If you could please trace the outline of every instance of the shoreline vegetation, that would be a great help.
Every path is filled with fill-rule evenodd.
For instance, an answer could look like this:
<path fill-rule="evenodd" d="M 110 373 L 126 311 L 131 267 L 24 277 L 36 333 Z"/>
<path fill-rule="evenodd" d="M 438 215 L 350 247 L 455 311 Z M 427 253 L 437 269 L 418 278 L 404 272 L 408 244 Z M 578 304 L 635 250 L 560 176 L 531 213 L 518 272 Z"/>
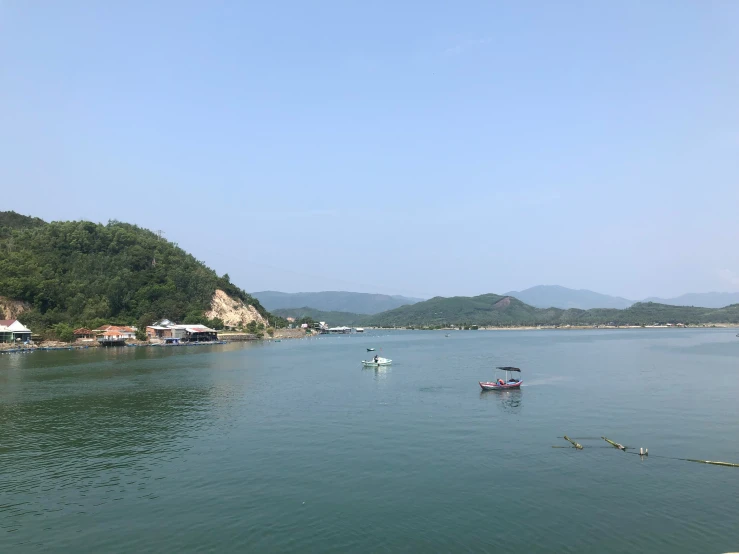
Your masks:
<path fill-rule="evenodd" d="M 237 331 L 227 331 L 219 335 L 218 341 L 173 345 L 165 345 L 161 342 L 143 341 L 133 339 L 127 340 L 125 346 L 111 347 L 104 346 L 95 341 L 76 341 L 72 342 L 52 341 L 44 341 L 38 344 L 30 345 L 17 345 L 10 343 L 0 343 L 0 353 L 11 351 L 78 350 L 106 348 L 147 347 L 166 347 L 201 346 L 230 344 L 237 342 L 254 342 L 258 341 L 269 342 L 290 339 L 308 339 L 334 335 L 322 335 L 318 333 L 308 333 L 303 329 L 276 329 L 274 335 L 261 336 Z M 382 331 L 442 331 L 447 332 L 474 331 L 542 331 L 548 330 L 565 331 L 594 330 L 674 329 L 739 329 L 739 324 L 702 324 L 700 325 L 642 325 L 604 326 L 516 326 L 496 327 L 490 326 L 464 329 L 459 328 L 385 327 L 366 327 L 365 331 L 371 330 Z"/>
<path fill-rule="evenodd" d="M 220 275 L 172 242 L 151 231 L 126 223 L 111 221 L 105 225 L 86 221 L 50 222 L 10 212 L 0 212 L 0 320 L 18 319 L 28 329 L 34 342 L 58 341 L 68 344 L 74 339 L 75 330 L 95 330 L 114 324 L 137 328 L 137 340 L 146 340 L 146 327 L 164 319 L 185 324 L 202 324 L 217 331 L 235 330 L 261 338 L 292 338 L 281 333 L 289 327 L 324 321 L 331 327 L 341 326 L 388 329 L 431 329 L 450 330 L 457 328 L 476 330 L 602 329 L 729 326 L 739 324 L 739 303 L 716 309 L 641 302 L 624 309 L 606 308 L 580 309 L 536 308 L 512 296 L 488 294 L 471 297 L 437 297 L 373 314 L 360 314 L 337 311 L 326 312 L 307 307 L 269 311 L 254 297 L 231 282 L 228 274 Z M 399 297 L 388 297 L 396 303 L 405 301 Z"/>
<path fill-rule="evenodd" d="M 718 324 L 680 325 L 625 325 L 617 326 L 595 325 L 539 326 L 471 326 L 475 328 L 438 328 L 409 326 L 405 327 L 366 327 L 365 330 L 398 330 L 421 331 L 445 331 L 449 332 L 458 331 L 510 331 L 533 330 L 559 330 L 563 331 L 572 330 L 612 330 L 635 329 L 718 329 L 722 328 L 733 329 L 739 328 L 739 323 L 735 323 L 727 324 L 722 323 Z"/>
<path fill-rule="evenodd" d="M 473 297 L 438 297 L 425 301 L 373 315 L 354 314 L 342 312 L 323 312 L 311 308 L 277 309 L 279 316 L 314 321 L 326 321 L 331 326 L 361 326 L 367 328 L 406 328 L 449 329 L 455 327 L 504 328 L 615 328 L 661 326 L 686 326 L 739 325 L 739 304 L 716 308 L 665 305 L 651 302 L 637 303 L 625 309 L 595 308 L 589 310 L 550 308 L 535 308 L 513 297 L 493 294 L 485 294 Z"/>
<path fill-rule="evenodd" d="M 109 325 L 136 327 L 143 333 L 137 339 L 143 340 L 146 327 L 164 319 L 185 324 L 201 324 L 219 330 L 226 328 L 244 328 L 255 322 L 262 329 L 287 327 L 287 321 L 270 313 L 253 297 L 231 282 L 228 274 L 219 275 L 176 244 L 149 230 L 118 221 L 101 224 L 88 221 L 58 221 L 48 223 L 40 219 L 0 210 L 0 320 L 17 319 L 32 332 L 34 341 L 59 340 L 70 343 L 74 328 L 94 329 Z"/>
<path fill-rule="evenodd" d="M 302 329 L 275 329 L 273 335 L 254 334 L 236 331 L 227 331 L 220 333 L 216 342 L 204 342 L 185 343 L 174 345 L 166 345 L 160 340 L 152 341 L 148 340 L 126 339 L 123 346 L 104 346 L 94 339 L 80 339 L 70 342 L 55 340 L 46 340 L 30 345 L 7 343 L 0 343 L 0 353 L 10 350 L 14 351 L 55 350 L 74 350 L 108 348 L 143 347 L 171 347 L 224 344 L 239 342 L 253 342 L 260 341 L 269 342 L 275 340 L 310 338 L 319 335 L 307 333 Z"/>

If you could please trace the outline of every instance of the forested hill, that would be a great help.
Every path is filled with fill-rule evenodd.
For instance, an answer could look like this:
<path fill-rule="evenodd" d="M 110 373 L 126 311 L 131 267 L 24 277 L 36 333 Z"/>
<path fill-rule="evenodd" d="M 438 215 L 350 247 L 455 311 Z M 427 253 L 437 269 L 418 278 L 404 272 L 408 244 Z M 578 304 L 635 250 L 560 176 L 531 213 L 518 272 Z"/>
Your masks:
<path fill-rule="evenodd" d="M 330 327 L 341 326 L 361 326 L 368 319 L 368 315 L 347 312 L 333 311 L 322 311 L 307 307 L 297 308 L 275 309 L 272 313 L 283 318 L 292 317 L 299 321 L 303 321 L 310 320 L 314 322 L 326 322 Z"/>
<path fill-rule="evenodd" d="M 269 316 L 258 301 L 231 283 L 227 275 L 220 276 L 180 248 L 145 229 L 113 220 L 106 225 L 83 221 L 45 223 L 41 220 L 9 212 L 0 212 L 0 296 L 29 303 L 31 309 L 23 314 L 21 321 L 35 331 L 60 323 L 90 327 L 112 322 L 145 325 L 163 317 L 178 321 L 192 322 L 202 320 L 204 311 L 208 309 L 216 289 L 224 290 L 231 297 L 253 305 L 263 317 Z"/>
<path fill-rule="evenodd" d="M 305 307 L 326 312 L 345 312 L 355 314 L 376 314 L 402 306 L 422 301 L 422 299 L 393 295 L 375 294 L 339 291 L 310 292 L 288 293 L 273 291 L 262 291 L 252 293 L 267 309 L 273 312 L 279 309 L 296 309 Z"/>
<path fill-rule="evenodd" d="M 13 229 L 21 229 L 39 227 L 46 225 L 45 221 L 39 218 L 26 216 L 17 213 L 13 211 L 0 211 L 0 229 L 4 229 L 6 231 Z"/>
<path fill-rule="evenodd" d="M 648 325 L 659 323 L 705 324 L 710 323 L 739 323 L 739 304 L 716 309 L 666 305 L 653 303 L 637 303 L 626 309 L 593 309 L 589 310 L 549 308 L 543 309 L 533 307 L 513 297 L 489 294 L 472 297 L 438 297 L 409 306 L 405 306 L 369 317 L 363 323 L 369 326 L 439 326 L 462 325 L 498 326 L 561 325 Z"/>

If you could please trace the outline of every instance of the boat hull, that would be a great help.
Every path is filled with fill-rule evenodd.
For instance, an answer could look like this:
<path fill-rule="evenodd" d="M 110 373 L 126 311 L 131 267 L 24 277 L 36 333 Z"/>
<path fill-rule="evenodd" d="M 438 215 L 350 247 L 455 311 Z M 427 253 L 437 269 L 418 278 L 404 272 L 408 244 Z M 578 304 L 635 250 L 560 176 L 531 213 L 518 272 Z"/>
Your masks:
<path fill-rule="evenodd" d="M 363 366 L 368 367 L 375 367 L 391 365 L 392 361 L 388 359 L 386 360 L 376 362 L 372 361 L 362 361 Z"/>
<path fill-rule="evenodd" d="M 493 390 L 508 390 L 519 389 L 524 381 L 520 381 L 516 383 L 508 383 L 501 385 L 495 382 L 479 382 L 479 384 L 484 391 Z"/>

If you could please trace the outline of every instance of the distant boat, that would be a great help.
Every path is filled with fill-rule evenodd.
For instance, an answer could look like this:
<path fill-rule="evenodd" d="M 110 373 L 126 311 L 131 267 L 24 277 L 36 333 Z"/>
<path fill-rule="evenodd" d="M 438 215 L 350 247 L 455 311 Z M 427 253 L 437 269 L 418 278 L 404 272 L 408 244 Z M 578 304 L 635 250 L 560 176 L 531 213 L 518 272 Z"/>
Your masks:
<path fill-rule="evenodd" d="M 391 365 L 392 361 L 393 360 L 381 357 L 378 357 L 376 362 L 374 359 L 370 360 L 363 360 L 362 362 L 363 366 L 368 367 L 377 367 L 382 366 Z"/>
<path fill-rule="evenodd" d="M 375 348 L 367 348 L 366 350 L 369 352 L 375 351 Z"/>
<path fill-rule="evenodd" d="M 450 337 L 450 335 L 449 334 L 445 334 L 445 337 Z"/>
<path fill-rule="evenodd" d="M 363 333 L 364 332 L 364 328 L 358 327 L 355 330 L 355 332 L 359 333 Z"/>
<path fill-rule="evenodd" d="M 501 390 L 520 389 L 522 382 L 522 380 L 514 378 L 510 375 L 513 373 L 519 373 L 522 371 L 518 368 L 506 366 L 502 367 L 495 368 L 505 373 L 505 380 L 500 378 L 492 382 L 478 382 L 483 391 L 494 390 Z"/>

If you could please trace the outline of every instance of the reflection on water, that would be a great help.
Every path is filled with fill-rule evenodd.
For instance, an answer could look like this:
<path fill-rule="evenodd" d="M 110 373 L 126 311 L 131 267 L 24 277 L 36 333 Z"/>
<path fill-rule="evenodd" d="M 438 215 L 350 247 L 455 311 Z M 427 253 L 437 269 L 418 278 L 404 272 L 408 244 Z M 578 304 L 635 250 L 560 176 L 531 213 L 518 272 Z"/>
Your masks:
<path fill-rule="evenodd" d="M 383 382 L 387 380 L 391 372 L 390 370 L 390 366 L 381 366 L 374 368 L 374 380 Z"/>
<path fill-rule="evenodd" d="M 371 371 L 374 375 L 374 380 L 382 380 L 386 379 L 391 370 L 391 366 L 378 366 L 374 367 L 370 366 L 363 366 L 361 371 L 365 372 L 367 370 Z"/>
<path fill-rule="evenodd" d="M 481 399 L 490 401 L 496 403 L 497 406 L 505 412 L 516 414 L 520 412 L 522 405 L 522 400 L 523 392 L 521 388 L 517 390 L 498 391 L 494 390 L 490 391 L 480 391 L 480 397 Z"/>
<path fill-rule="evenodd" d="M 33 353 L 35 365 L 16 372 L 17 364 L 8 364 L 4 370 L 5 383 L 0 395 L 0 481 L 3 485 L 3 500 L 0 504 L 0 529 L 10 531 L 20 528 L 23 520 L 30 516 L 54 518 L 71 511 L 78 514 L 90 513 L 112 502 L 134 498 L 152 500 L 158 498 L 156 481 L 168 477 L 161 468 L 193 448 L 195 437 L 212 427 L 220 410 L 239 395 L 231 384 L 211 380 L 197 382 L 170 378 L 171 354 L 165 351 L 158 355 L 151 349 L 112 349 L 108 352 L 71 354 L 67 352 Z M 190 363 L 212 362 L 214 358 L 191 358 Z M 181 357 L 176 357 L 180 366 L 189 364 Z"/>
<path fill-rule="evenodd" d="M 212 347 L 39 353 L 0 360 L 0 552 L 24 553 L 235 552 L 497 552 L 525 553 L 726 552 L 739 543 L 734 504 L 739 483 L 732 469 L 673 461 L 668 456 L 736 461 L 739 424 L 737 358 L 725 355 L 734 345 L 736 331 L 659 331 L 656 343 L 675 342 L 672 349 L 651 348 L 654 331 L 636 331 L 624 334 L 548 332 L 457 333 L 452 341 L 435 332 L 401 332 L 373 335 L 284 342 L 279 346 L 240 345 Z M 480 392 L 477 382 L 493 358 L 514 361 L 526 369 L 523 390 Z M 574 437 L 608 436 L 624 444 L 649 447 L 653 457 L 626 456 L 598 440 L 587 442 L 585 452 L 551 448 L 565 432 Z M 357 372 L 357 358 L 367 346 L 391 348 L 398 365 Z M 710 373 L 713 386 L 695 394 L 695 367 Z M 507 479 L 525 466 L 526 479 Z M 633 387 L 637 377 L 656 386 Z M 684 345 L 705 345 L 705 353 Z"/>

